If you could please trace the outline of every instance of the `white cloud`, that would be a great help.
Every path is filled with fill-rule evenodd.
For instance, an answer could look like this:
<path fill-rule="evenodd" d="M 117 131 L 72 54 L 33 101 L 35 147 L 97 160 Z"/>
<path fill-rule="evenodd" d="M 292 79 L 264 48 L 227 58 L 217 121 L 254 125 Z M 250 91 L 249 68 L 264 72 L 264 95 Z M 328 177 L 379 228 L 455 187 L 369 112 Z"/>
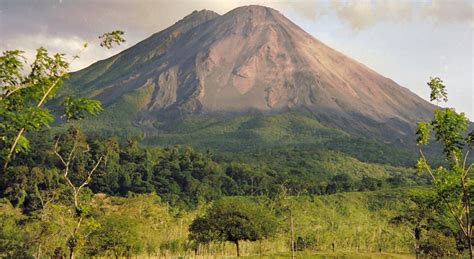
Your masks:
<path fill-rule="evenodd" d="M 76 36 L 56 37 L 51 37 L 41 34 L 37 34 L 33 35 L 19 35 L 14 39 L 4 41 L 0 43 L 0 51 L 18 49 L 24 51 L 24 56 L 27 58 L 28 62 L 33 62 L 37 48 L 42 47 L 46 48 L 50 54 L 60 53 L 65 54 L 68 60 L 72 60 L 72 56 L 79 54 L 80 57 L 72 62 L 70 67 L 71 71 L 79 70 L 98 60 L 106 58 L 124 49 L 128 46 L 127 44 L 109 50 L 98 46 L 98 42 L 93 40 L 92 42 Z M 83 47 L 84 43 L 91 42 L 85 50 Z"/>
<path fill-rule="evenodd" d="M 419 1 L 397 0 L 359 0 L 355 1 L 343 0 L 331 0 L 331 9 L 341 21 L 348 25 L 355 30 L 359 30 L 367 28 L 381 22 L 402 23 L 409 21 L 414 17 L 422 18 L 430 18 L 440 23 L 464 23 L 468 24 L 472 27 L 474 24 L 474 3 L 467 0 L 431 0 Z"/>
<path fill-rule="evenodd" d="M 454 0 L 450 1 L 444 0 L 432 0 L 421 3 L 421 15 L 428 17 L 433 19 L 439 23 L 454 22 L 468 23 L 471 27 L 474 27 L 474 2 L 465 0 Z"/>

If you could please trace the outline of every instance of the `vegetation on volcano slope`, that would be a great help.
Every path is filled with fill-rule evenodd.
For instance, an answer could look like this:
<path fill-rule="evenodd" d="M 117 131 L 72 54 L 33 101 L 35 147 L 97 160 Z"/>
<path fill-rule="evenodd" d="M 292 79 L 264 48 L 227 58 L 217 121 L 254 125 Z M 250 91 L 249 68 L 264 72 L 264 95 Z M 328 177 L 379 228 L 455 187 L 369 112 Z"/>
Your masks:
<path fill-rule="evenodd" d="M 265 152 L 270 149 L 317 150 L 333 150 L 356 158 L 364 162 L 388 164 L 399 166 L 411 167 L 416 161 L 415 150 L 402 145 L 393 144 L 389 145 L 368 138 L 353 136 L 339 129 L 323 125 L 313 115 L 303 111 L 290 111 L 272 115 L 253 112 L 245 115 L 225 116 L 192 116 L 173 122 L 166 121 L 154 123 L 142 120 L 137 121 L 128 111 L 139 108 L 141 95 L 146 94 L 138 92 L 123 98 L 119 105 L 116 103 L 106 109 L 104 113 L 96 117 L 88 119 L 82 125 L 85 131 L 104 136 L 116 136 L 124 140 L 132 136 L 138 137 L 143 144 L 151 146 L 156 145 L 168 146 L 177 144 L 191 146 L 203 151 L 210 150 L 215 152 L 219 156 L 224 155 L 233 156 L 237 153 L 252 156 L 252 153 Z"/>

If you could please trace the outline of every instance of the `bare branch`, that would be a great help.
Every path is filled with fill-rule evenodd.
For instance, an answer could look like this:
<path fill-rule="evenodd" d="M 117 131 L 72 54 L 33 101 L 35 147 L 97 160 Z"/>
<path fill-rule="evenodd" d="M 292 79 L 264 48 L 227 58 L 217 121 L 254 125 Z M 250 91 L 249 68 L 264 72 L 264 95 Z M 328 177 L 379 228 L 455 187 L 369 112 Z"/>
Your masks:
<path fill-rule="evenodd" d="M 36 106 L 38 108 L 40 108 L 44 103 L 53 90 L 58 84 L 61 80 L 68 72 L 67 70 L 63 70 L 56 80 L 53 83 L 43 95 L 42 97 Z M 24 133 L 25 132 L 25 128 L 21 128 L 18 132 L 6 158 L 3 166 L 3 170 L 7 168 L 13 154 L 20 138 Z M 79 54 L 83 52 L 87 46 L 87 44 L 86 43 L 80 51 L 79 51 L 77 55 L 74 55 L 73 60 L 68 64 L 70 65 L 77 59 Z"/>
<path fill-rule="evenodd" d="M 463 170 L 466 170 L 466 166 L 468 155 L 469 157 L 470 150 L 467 150 L 467 151 L 464 158 L 463 165 Z"/>
<path fill-rule="evenodd" d="M 470 171 L 473 167 L 474 164 L 470 164 L 470 166 L 466 169 L 464 174 L 466 174 L 463 176 L 467 176 Z"/>
<path fill-rule="evenodd" d="M 469 234 L 465 228 L 462 219 L 462 212 L 460 218 L 455 212 L 451 205 L 446 199 L 444 196 L 440 195 L 440 196 L 444 201 L 445 203 L 448 207 L 450 212 L 455 219 L 458 224 L 460 227 L 463 233 L 463 234 L 467 236 Z"/>
<path fill-rule="evenodd" d="M 74 143 L 71 151 L 68 156 L 67 163 L 69 166 L 70 160 L 71 162 L 74 157 L 76 148 L 77 148 L 78 140 L 79 142 L 77 135 L 74 139 Z"/>
<path fill-rule="evenodd" d="M 4 97 L 1 97 L 0 100 L 8 97 L 14 93 L 20 90 L 24 89 L 28 87 L 28 85 L 22 84 L 20 85 L 19 85 L 12 90 L 7 92 Z"/>
<path fill-rule="evenodd" d="M 433 180 L 434 181 L 436 181 L 436 179 L 432 171 L 430 166 L 427 164 L 427 169 L 429 170 L 427 170 L 429 174 Z M 425 156 L 421 148 L 419 150 L 421 156 L 423 160 L 427 163 L 427 161 Z"/>
<path fill-rule="evenodd" d="M 103 156 L 101 156 L 91 171 L 89 171 L 89 172 L 86 179 L 85 180 L 78 188 L 77 190 L 78 194 L 82 188 L 88 184 L 89 184 L 92 179 L 92 176 L 93 174 L 96 170 L 101 162 L 103 158 Z"/>
<path fill-rule="evenodd" d="M 62 156 L 60 155 L 58 150 L 59 138 L 58 138 L 55 143 L 54 147 L 54 151 L 55 155 L 59 158 L 63 165 L 67 167 L 68 165 L 64 160 Z"/>

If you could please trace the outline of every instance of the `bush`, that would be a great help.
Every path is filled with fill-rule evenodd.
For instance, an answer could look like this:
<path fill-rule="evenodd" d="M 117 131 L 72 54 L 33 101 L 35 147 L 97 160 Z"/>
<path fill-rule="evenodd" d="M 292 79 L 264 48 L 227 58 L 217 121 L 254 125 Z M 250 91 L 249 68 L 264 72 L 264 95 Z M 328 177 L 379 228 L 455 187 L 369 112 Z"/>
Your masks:
<path fill-rule="evenodd" d="M 426 236 L 421 242 L 420 246 L 420 250 L 425 254 L 429 255 L 431 257 L 441 257 L 452 256 L 457 254 L 456 245 L 456 241 L 453 237 L 449 237 L 442 234 L 442 233 L 430 231 Z"/>

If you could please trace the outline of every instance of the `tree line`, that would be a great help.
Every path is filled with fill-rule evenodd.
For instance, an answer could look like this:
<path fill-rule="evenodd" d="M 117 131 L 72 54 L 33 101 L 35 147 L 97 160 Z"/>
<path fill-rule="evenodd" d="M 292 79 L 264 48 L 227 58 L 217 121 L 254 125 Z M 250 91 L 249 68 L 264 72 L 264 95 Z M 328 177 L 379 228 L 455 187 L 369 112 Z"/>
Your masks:
<path fill-rule="evenodd" d="M 86 175 L 89 169 L 102 157 L 102 162 L 98 164 L 88 186 L 94 193 L 105 193 L 111 195 L 126 196 L 130 193 L 157 193 L 165 201 L 174 206 L 189 208 L 226 196 L 275 196 L 282 185 L 289 189 L 291 194 L 327 195 L 342 192 L 369 191 L 424 183 L 422 178 L 413 184 L 413 175 L 397 174 L 385 179 L 367 176 L 357 179 L 350 175 L 342 173 L 325 179 L 313 173 L 282 169 L 278 171 L 264 165 L 247 164 L 239 162 L 217 162 L 210 152 L 205 153 L 190 147 L 141 147 L 137 141 L 132 139 L 122 143 L 116 138 L 107 138 L 87 136 L 70 128 L 68 134 L 61 134 L 55 137 L 64 140 L 72 138 L 72 134 L 79 134 L 83 145 L 87 145 L 89 151 L 76 154 L 74 161 L 70 161 L 69 168 L 78 171 L 77 175 Z M 60 179 L 64 165 L 54 152 L 55 136 L 49 131 L 43 131 L 38 134 L 31 134 L 31 152 L 17 155 L 16 159 L 11 162 L 0 183 L 3 197 L 8 198 L 14 206 L 28 209 L 33 208 L 37 202 L 32 188 L 42 192 L 51 185 L 41 182 L 45 179 Z M 67 184 L 60 181 L 57 185 Z M 330 175 L 331 171 L 324 174 Z"/>

